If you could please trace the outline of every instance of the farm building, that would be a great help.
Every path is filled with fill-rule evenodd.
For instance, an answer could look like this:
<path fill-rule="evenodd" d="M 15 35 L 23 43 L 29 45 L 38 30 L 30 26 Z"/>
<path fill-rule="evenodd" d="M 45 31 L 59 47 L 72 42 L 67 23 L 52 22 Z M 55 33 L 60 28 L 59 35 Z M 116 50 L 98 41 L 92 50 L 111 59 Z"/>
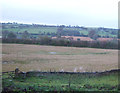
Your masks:
<path fill-rule="evenodd" d="M 101 41 L 110 41 L 114 39 L 112 38 L 99 38 L 96 40 Z"/>
<path fill-rule="evenodd" d="M 70 40 L 79 41 L 95 41 L 89 37 L 85 37 L 73 36 L 61 36 L 62 38 L 66 38 Z"/>
<path fill-rule="evenodd" d="M 94 40 L 88 37 L 84 37 L 72 36 L 61 36 L 61 38 L 70 40 L 79 41 L 94 41 Z M 52 37 L 52 39 L 57 39 L 57 37 Z"/>

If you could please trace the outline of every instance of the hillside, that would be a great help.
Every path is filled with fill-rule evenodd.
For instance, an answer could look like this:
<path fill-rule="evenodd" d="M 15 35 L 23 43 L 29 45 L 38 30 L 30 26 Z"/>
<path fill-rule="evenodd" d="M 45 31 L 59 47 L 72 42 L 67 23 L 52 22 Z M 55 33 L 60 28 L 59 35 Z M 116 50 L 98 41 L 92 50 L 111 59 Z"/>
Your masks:
<path fill-rule="evenodd" d="M 60 26 L 54 26 L 56 25 L 50 26 L 52 25 L 46 25 L 32 24 L 33 25 L 27 24 L 11 23 L 2 23 L 2 31 L 11 31 L 18 34 L 19 33 L 24 33 L 22 32 L 27 31 L 32 34 L 39 34 L 51 36 L 55 36 L 57 31 Z M 75 31 L 73 32 L 77 31 L 79 32 L 78 36 L 83 36 L 87 37 L 88 36 L 88 32 L 92 30 L 95 30 L 99 36 L 100 37 L 117 37 L 118 31 L 117 29 L 103 28 L 104 27 L 94 28 L 91 27 L 91 28 L 79 26 L 67 26 L 61 25 L 63 26 L 63 30 L 66 31 Z"/>

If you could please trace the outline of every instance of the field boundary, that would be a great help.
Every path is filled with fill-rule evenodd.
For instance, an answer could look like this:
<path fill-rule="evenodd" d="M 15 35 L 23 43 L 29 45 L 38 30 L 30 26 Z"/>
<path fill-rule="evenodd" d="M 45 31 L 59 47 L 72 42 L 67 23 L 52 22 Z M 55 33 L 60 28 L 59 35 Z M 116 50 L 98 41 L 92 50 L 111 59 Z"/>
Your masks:
<path fill-rule="evenodd" d="M 113 73 L 119 73 L 120 71 L 120 69 L 114 69 L 112 70 L 100 72 L 54 72 L 56 71 L 52 72 L 47 72 L 37 71 L 33 71 L 23 72 L 21 71 L 17 74 L 23 74 L 21 75 L 25 74 L 25 76 L 38 76 L 42 74 L 84 74 L 95 75 L 99 75 Z M 15 71 L 10 71 L 6 72 L 2 72 L 2 74 L 7 73 L 11 73 L 9 72 L 15 73 Z"/>

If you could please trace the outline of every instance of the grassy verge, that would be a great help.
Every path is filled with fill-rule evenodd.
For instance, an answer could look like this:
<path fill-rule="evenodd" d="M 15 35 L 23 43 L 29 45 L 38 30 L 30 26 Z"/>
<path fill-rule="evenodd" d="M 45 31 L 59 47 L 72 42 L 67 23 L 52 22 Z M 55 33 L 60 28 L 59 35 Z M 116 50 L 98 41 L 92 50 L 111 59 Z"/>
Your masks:
<path fill-rule="evenodd" d="M 16 78 L 15 79 L 14 74 L 3 74 L 2 78 L 3 80 L 3 90 L 4 92 L 11 91 L 26 92 L 31 92 L 44 91 L 42 92 L 49 91 L 58 91 L 56 92 L 65 91 L 97 91 L 110 91 L 105 93 L 113 93 L 113 91 L 116 92 L 118 91 L 118 73 L 113 72 L 115 73 L 98 74 L 67 74 L 63 73 L 59 74 L 58 73 L 54 74 L 39 74 L 41 75 L 34 77 L 36 76 L 31 76 L 24 78 L 20 77 Z"/>

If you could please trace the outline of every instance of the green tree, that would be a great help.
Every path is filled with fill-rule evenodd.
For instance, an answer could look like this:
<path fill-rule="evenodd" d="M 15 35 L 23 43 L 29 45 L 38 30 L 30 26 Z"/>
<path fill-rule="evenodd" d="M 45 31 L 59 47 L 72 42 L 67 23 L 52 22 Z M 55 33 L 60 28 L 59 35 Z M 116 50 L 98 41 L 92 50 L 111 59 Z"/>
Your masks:
<path fill-rule="evenodd" d="M 50 37 L 46 36 L 44 36 L 40 35 L 38 38 L 38 39 L 40 42 L 40 44 L 44 44 L 49 45 L 51 43 L 52 39 Z"/>
<path fill-rule="evenodd" d="M 11 32 L 10 31 L 7 37 L 7 38 L 14 39 L 17 37 L 15 33 Z"/>
<path fill-rule="evenodd" d="M 61 35 L 65 26 L 63 25 L 62 25 L 58 27 L 57 32 L 57 37 L 61 37 Z"/>
<path fill-rule="evenodd" d="M 28 31 L 24 31 L 22 34 L 22 38 L 25 39 L 29 39 L 30 37 L 30 33 L 29 35 Z"/>
<path fill-rule="evenodd" d="M 9 33 L 9 31 L 7 30 L 3 31 L 2 32 L 2 36 L 3 38 L 7 38 Z"/>

